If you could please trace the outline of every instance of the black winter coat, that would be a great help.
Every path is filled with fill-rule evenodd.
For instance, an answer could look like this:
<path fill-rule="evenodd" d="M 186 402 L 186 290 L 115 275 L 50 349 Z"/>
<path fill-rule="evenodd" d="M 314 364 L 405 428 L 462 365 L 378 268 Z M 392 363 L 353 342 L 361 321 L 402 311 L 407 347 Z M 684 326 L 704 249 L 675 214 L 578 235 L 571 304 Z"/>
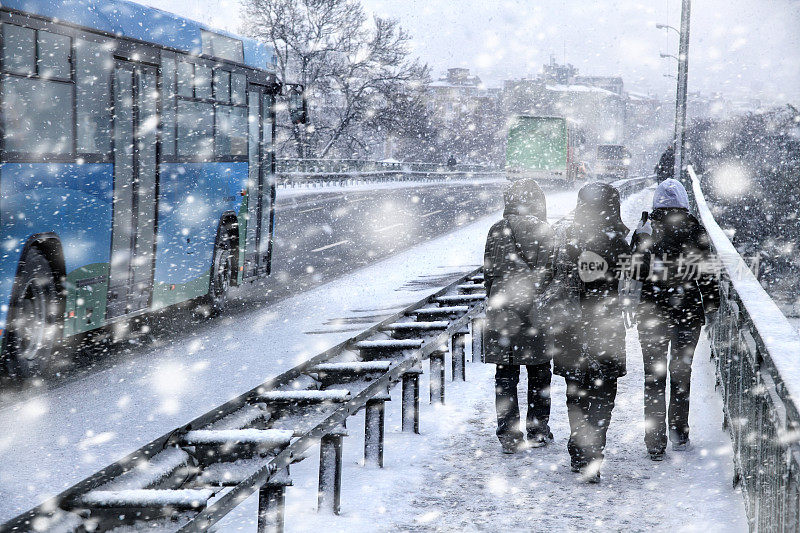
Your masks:
<path fill-rule="evenodd" d="M 673 147 L 668 147 L 662 155 L 654 170 L 658 181 L 662 181 L 674 177 L 675 153 Z"/>
<path fill-rule="evenodd" d="M 552 231 L 546 220 L 544 206 L 534 214 L 520 215 L 513 204 L 507 207 L 503 219 L 492 226 L 489 232 L 485 248 L 484 265 L 485 283 L 488 295 L 487 316 L 487 325 L 484 337 L 484 353 L 486 363 L 513 365 L 531 365 L 547 363 L 550 358 L 546 349 L 544 326 L 540 311 L 541 294 L 548 281 L 549 267 L 553 243 Z"/>
<path fill-rule="evenodd" d="M 549 285 L 545 297 L 545 304 L 550 311 L 548 325 L 550 348 L 556 374 L 580 380 L 588 376 L 604 377 L 620 377 L 626 375 L 625 330 L 619 298 L 619 269 L 626 256 L 630 257 L 631 251 L 626 239 L 627 229 L 619 219 L 619 197 L 616 189 L 604 184 L 590 184 L 593 193 L 603 196 L 594 202 L 604 202 L 609 205 L 604 216 L 582 216 L 580 209 L 596 209 L 597 205 L 588 205 L 579 198 L 575 224 L 556 231 L 556 250 L 554 256 L 553 282 Z"/>
<path fill-rule="evenodd" d="M 641 302 L 655 304 L 663 310 L 677 311 L 688 320 L 702 320 L 705 314 L 716 310 L 719 305 L 719 289 L 708 235 L 705 229 L 688 210 L 681 208 L 656 208 L 650 215 L 652 235 L 635 234 L 632 242 L 634 249 L 633 272 L 636 278 L 642 281 Z"/>

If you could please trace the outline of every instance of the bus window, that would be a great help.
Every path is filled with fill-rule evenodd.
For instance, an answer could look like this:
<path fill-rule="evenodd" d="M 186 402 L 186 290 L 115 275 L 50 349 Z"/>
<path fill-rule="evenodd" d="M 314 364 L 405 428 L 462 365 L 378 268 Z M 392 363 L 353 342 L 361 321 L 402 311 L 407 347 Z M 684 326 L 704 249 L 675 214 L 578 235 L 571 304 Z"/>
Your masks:
<path fill-rule="evenodd" d="M 246 105 L 246 75 L 234 73 L 231 78 L 231 100 L 234 105 Z"/>
<path fill-rule="evenodd" d="M 203 30 L 201 36 L 203 54 L 217 57 L 231 61 L 243 62 L 244 58 L 243 49 L 243 42 L 239 39 L 237 39 L 216 33 Z"/>
<path fill-rule="evenodd" d="M 192 98 L 194 95 L 194 65 L 183 61 L 179 61 L 178 64 L 177 77 L 178 75 L 178 95 L 180 96 Z"/>
<path fill-rule="evenodd" d="M 3 24 L 3 68 L 5 72 L 23 75 L 31 75 L 35 74 L 36 62 L 35 55 L 36 51 L 35 40 L 35 30 L 7 24 Z"/>
<path fill-rule="evenodd" d="M 231 76 L 230 72 L 219 70 L 214 70 L 214 99 L 219 102 L 226 103 L 230 103 L 230 90 Z"/>
<path fill-rule="evenodd" d="M 211 68 L 195 65 L 194 81 L 195 93 L 195 97 L 199 99 L 211 99 L 212 97 L 211 80 L 212 82 Z"/>
<path fill-rule="evenodd" d="M 72 154 L 73 140 L 72 84 L 32 78 L 22 78 L 11 76 L 5 76 L 2 83 L 2 100 L 4 105 L 3 122 L 3 130 L 5 134 L 5 152 L 30 153 L 34 149 L 37 157 Z"/>
<path fill-rule="evenodd" d="M 222 105 L 218 105 L 216 111 L 216 144 L 217 156 L 223 158 L 233 156 L 243 156 L 247 155 L 247 119 L 246 108 Z"/>
<path fill-rule="evenodd" d="M 214 116 L 213 104 L 180 100 L 178 104 L 178 154 L 182 156 L 207 160 L 213 159 L 213 144 Z"/>
<path fill-rule="evenodd" d="M 230 111 L 233 109 L 229 106 L 218 105 L 215 112 L 215 118 L 216 122 L 215 127 L 215 146 L 218 157 L 224 157 L 230 154 L 231 150 L 231 120 Z"/>
<path fill-rule="evenodd" d="M 246 156 L 248 153 L 248 129 L 247 108 L 243 107 L 234 107 L 231 111 L 231 137 L 230 141 L 231 149 L 231 155 L 236 156 Z"/>
<path fill-rule="evenodd" d="M 175 155 L 175 138 L 176 116 L 175 104 L 176 66 L 175 60 L 171 58 L 162 58 L 162 87 L 163 97 L 162 126 L 162 151 L 164 155 L 170 156 Z"/>
<path fill-rule="evenodd" d="M 60 35 L 40 30 L 37 33 L 38 63 L 38 71 L 40 76 L 46 78 L 71 79 L 71 66 L 70 62 L 71 52 L 71 37 Z"/>
<path fill-rule="evenodd" d="M 113 58 L 111 52 L 101 44 L 80 40 L 76 40 L 76 87 L 77 135 L 77 152 L 83 154 L 108 154 L 111 150 L 111 140 L 110 77 L 113 64 Z"/>

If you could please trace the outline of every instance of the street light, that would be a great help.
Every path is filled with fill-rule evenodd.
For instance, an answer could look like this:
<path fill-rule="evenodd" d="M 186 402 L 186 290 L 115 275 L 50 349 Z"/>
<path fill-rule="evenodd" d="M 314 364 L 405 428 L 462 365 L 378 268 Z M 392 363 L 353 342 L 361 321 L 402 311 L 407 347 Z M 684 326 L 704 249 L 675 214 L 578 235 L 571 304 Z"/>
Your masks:
<path fill-rule="evenodd" d="M 679 58 L 674 55 L 670 54 L 666 54 L 662 52 L 660 52 L 660 57 L 663 58 L 672 58 L 680 62 Z"/>
<path fill-rule="evenodd" d="M 663 74 L 663 77 L 674 79 L 677 79 L 676 76 L 669 74 Z"/>
<path fill-rule="evenodd" d="M 676 155 L 674 176 L 682 181 L 686 180 L 683 172 L 687 162 L 686 151 L 686 121 L 688 78 L 688 60 L 690 33 L 691 0 L 682 0 L 681 19 L 679 35 L 680 35 L 678 59 L 678 70 L 676 104 L 675 137 L 675 145 Z M 686 183 L 690 198 L 693 198 L 691 183 Z"/>
<path fill-rule="evenodd" d="M 655 27 L 658 29 L 670 29 L 674 31 L 680 36 L 680 31 L 676 28 L 667 24 L 657 23 L 656 22 Z"/>

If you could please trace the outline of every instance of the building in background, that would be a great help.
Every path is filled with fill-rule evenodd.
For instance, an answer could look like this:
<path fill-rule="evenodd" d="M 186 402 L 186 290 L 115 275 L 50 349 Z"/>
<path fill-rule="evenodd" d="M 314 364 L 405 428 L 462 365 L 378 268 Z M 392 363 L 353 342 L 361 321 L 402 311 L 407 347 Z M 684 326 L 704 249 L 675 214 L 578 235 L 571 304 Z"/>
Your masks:
<path fill-rule="evenodd" d="M 462 120 L 474 114 L 479 106 L 478 98 L 485 95 L 485 87 L 479 77 L 470 75 L 470 70 L 466 68 L 449 68 L 446 75 L 431 83 L 429 87 L 430 94 L 429 109 L 440 123 L 451 124 Z"/>

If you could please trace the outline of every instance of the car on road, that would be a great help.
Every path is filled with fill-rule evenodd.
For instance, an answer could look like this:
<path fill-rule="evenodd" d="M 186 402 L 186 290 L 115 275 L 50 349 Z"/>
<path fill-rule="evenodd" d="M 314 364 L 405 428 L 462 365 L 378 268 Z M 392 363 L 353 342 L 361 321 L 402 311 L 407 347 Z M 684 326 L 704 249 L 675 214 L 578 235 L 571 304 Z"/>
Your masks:
<path fill-rule="evenodd" d="M 631 163 L 631 153 L 624 145 L 614 144 L 602 144 L 597 147 L 597 152 L 595 173 L 599 179 L 624 179 L 628 177 L 629 168 Z"/>

